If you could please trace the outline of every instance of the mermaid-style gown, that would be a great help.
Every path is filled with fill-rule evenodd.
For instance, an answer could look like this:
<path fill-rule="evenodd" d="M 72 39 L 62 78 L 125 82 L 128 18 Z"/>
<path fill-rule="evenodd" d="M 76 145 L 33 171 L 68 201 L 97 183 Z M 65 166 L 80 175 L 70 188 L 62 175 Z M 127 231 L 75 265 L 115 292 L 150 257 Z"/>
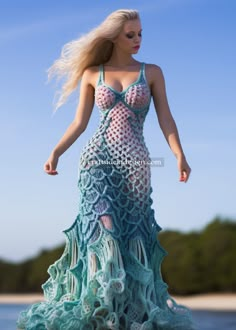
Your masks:
<path fill-rule="evenodd" d="M 79 190 L 79 210 L 77 218 L 71 227 L 65 231 L 67 240 L 64 252 L 60 259 L 47 269 L 50 277 L 42 286 L 46 302 L 32 304 L 27 311 L 22 311 L 17 322 L 18 329 L 36 330 L 90 330 L 94 329 L 135 330 L 194 329 L 190 312 L 186 307 L 178 305 L 168 293 L 166 284 L 162 279 L 160 267 L 162 260 L 167 253 L 159 244 L 158 233 L 161 229 L 155 221 L 151 196 L 152 188 L 150 184 L 150 156 L 143 137 L 143 125 L 150 105 L 151 95 L 145 76 L 145 64 L 142 63 L 138 79 L 122 92 L 118 92 L 103 82 L 104 68 L 100 65 L 100 73 L 95 92 L 95 100 L 100 112 L 100 123 L 95 133 L 81 152 L 78 184 Z"/>

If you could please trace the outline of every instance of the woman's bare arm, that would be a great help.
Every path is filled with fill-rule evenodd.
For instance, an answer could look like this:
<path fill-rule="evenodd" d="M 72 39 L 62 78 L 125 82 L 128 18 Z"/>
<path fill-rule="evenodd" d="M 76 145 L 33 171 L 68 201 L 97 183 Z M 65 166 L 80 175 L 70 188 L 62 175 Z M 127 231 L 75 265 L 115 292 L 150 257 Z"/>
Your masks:
<path fill-rule="evenodd" d="M 94 103 L 94 70 L 90 69 L 86 69 L 84 73 L 81 80 L 80 91 L 80 100 L 76 112 L 74 119 L 67 129 L 63 136 L 53 150 L 49 158 L 45 164 L 44 167 L 45 172 L 52 175 L 58 174 L 56 170 L 57 165 L 59 157 L 70 147 L 85 130 L 89 121 L 93 109 Z"/>
<path fill-rule="evenodd" d="M 156 111 L 159 124 L 167 142 L 174 154 L 177 159 L 179 172 L 180 172 L 180 181 L 187 181 L 189 177 L 191 170 L 186 160 L 181 144 L 176 124 L 169 107 L 167 98 L 164 77 L 162 71 L 158 66 L 154 65 L 149 65 L 148 71 L 150 82 L 151 87 L 151 91 Z"/>

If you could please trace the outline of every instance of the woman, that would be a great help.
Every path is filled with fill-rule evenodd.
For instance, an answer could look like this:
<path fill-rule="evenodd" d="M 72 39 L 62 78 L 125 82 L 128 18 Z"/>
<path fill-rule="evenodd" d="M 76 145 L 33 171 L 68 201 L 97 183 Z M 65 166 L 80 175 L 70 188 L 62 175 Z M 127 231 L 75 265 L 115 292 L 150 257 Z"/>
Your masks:
<path fill-rule="evenodd" d="M 67 75 L 57 107 L 62 105 L 81 79 L 80 92 L 80 99 L 74 120 L 52 152 L 44 167 L 45 172 L 50 175 L 59 174 L 56 170 L 59 158 L 76 140 L 86 129 L 94 104 L 98 106 L 101 118 L 98 128 L 81 153 L 78 185 L 80 194 L 78 215 L 72 226 L 66 231 L 67 243 L 62 257 L 49 267 L 50 278 L 43 286 L 46 301 L 31 306 L 28 311 L 22 312 L 18 322 L 19 329 L 148 329 L 193 329 L 189 310 L 183 306 L 177 305 L 167 292 L 167 284 L 163 282 L 160 271 L 160 264 L 167 252 L 160 246 L 157 235 L 161 229 L 156 223 L 152 206 L 150 176 L 150 156 L 143 137 L 143 126 L 152 96 L 160 126 L 170 147 L 177 159 L 180 181 L 187 182 L 191 171 L 183 152 L 175 123 L 168 106 L 162 72 L 158 66 L 139 62 L 132 57 L 141 48 L 142 30 L 138 12 L 134 10 L 119 10 L 112 13 L 102 24 L 82 38 L 65 45 L 61 57 L 50 67 L 49 74 Z"/>

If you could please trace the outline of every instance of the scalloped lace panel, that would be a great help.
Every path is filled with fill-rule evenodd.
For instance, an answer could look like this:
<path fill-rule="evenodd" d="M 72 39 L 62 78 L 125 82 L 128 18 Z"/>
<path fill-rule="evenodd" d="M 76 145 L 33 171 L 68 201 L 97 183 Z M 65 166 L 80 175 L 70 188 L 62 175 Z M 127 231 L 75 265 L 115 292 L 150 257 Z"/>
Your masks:
<path fill-rule="evenodd" d="M 71 227 L 64 231 L 66 238 L 65 250 L 60 259 L 48 268 L 49 278 L 42 286 L 46 301 L 31 305 L 27 310 L 21 312 L 17 323 L 18 329 L 37 330 L 102 330 L 106 329 L 119 330 L 186 330 L 195 329 L 189 309 L 176 303 L 167 291 L 168 287 L 161 277 L 161 262 L 167 253 L 159 243 L 158 232 L 162 229 L 156 222 L 153 208 L 149 151 L 146 146 L 143 134 L 143 125 L 149 108 L 151 95 L 145 76 L 145 65 L 142 64 L 138 80 L 119 93 L 103 82 L 103 66 L 100 67 L 100 74 L 95 93 L 95 100 L 100 112 L 100 123 L 95 133 L 85 146 L 80 154 L 79 175 L 78 179 L 79 201 L 78 215 Z"/>

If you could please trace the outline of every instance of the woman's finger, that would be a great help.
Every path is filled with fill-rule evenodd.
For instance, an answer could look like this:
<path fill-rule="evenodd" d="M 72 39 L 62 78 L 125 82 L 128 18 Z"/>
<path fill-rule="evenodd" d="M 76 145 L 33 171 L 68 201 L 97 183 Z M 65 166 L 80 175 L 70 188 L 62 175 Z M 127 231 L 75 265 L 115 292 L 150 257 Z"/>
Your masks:
<path fill-rule="evenodd" d="M 180 177 L 180 181 L 182 182 L 184 182 L 182 181 L 187 182 L 188 178 L 188 175 L 186 170 L 182 170 L 181 173 Z"/>

